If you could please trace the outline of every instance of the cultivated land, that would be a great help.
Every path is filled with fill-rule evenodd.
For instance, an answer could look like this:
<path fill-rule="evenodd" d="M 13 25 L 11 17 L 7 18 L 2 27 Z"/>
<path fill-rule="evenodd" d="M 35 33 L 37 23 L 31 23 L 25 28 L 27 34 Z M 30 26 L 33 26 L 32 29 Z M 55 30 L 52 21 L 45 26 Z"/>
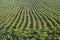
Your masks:
<path fill-rule="evenodd" d="M 0 0 L 0 40 L 60 40 L 60 0 Z"/>

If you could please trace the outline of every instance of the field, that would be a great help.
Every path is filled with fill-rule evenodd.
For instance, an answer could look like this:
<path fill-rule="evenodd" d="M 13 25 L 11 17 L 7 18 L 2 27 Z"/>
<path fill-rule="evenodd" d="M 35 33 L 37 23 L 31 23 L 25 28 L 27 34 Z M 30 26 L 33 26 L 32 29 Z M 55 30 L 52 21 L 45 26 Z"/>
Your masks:
<path fill-rule="evenodd" d="M 0 0 L 0 40 L 60 40 L 60 0 Z"/>

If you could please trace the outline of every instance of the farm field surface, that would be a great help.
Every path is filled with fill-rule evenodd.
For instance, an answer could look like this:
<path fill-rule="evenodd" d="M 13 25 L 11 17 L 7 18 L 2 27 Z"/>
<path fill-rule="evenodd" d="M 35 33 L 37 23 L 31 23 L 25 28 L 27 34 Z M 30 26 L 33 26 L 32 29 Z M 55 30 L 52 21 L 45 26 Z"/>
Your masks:
<path fill-rule="evenodd" d="M 60 40 L 60 0 L 0 0 L 0 40 Z"/>

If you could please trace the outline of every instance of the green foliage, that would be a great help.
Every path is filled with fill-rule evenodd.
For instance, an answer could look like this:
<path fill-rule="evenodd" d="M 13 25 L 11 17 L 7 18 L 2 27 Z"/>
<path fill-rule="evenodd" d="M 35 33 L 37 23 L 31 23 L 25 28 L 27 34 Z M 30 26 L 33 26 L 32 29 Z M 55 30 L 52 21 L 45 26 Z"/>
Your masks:
<path fill-rule="evenodd" d="M 0 0 L 0 40 L 60 40 L 60 1 L 58 0 Z"/>

